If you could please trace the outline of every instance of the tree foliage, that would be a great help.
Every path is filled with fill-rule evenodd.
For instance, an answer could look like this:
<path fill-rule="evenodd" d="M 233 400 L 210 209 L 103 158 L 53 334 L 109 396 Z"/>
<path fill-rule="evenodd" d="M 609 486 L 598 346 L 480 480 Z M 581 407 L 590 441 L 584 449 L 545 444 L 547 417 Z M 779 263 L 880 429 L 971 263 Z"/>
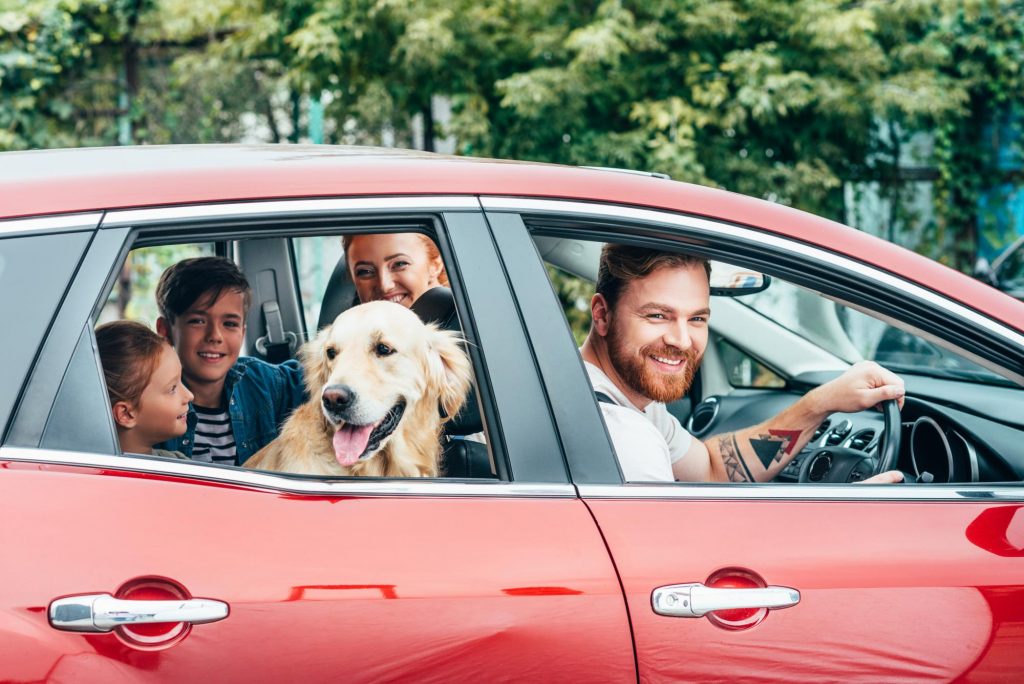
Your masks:
<path fill-rule="evenodd" d="M 435 136 L 454 138 L 457 153 L 648 170 L 766 198 L 844 221 L 849 183 L 876 183 L 898 223 L 912 224 L 914 210 L 905 199 L 913 179 L 934 182 L 934 211 L 917 248 L 961 268 L 969 267 L 985 215 L 978 213 L 993 187 L 1019 182 L 1019 166 L 997 158 L 991 138 L 1015 124 L 1024 90 L 1024 5 L 1014 0 L 694 0 L 491 0 L 69 0 L 0 0 L 0 148 L 16 149 L 87 144 L 299 140 L 311 105 L 325 105 L 325 142 L 413 145 L 414 121 L 423 128 L 427 147 Z M 451 101 L 453 114 L 443 126 L 433 120 L 437 97 Z M 906 153 L 922 133 L 932 142 L 919 160 Z"/>

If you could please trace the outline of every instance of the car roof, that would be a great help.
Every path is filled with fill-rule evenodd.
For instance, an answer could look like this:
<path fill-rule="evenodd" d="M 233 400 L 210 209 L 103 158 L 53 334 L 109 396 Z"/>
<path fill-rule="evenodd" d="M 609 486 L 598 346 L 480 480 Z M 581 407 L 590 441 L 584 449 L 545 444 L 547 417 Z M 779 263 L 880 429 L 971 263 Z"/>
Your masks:
<path fill-rule="evenodd" d="M 65 149 L 0 153 L 0 219 L 113 209 L 198 203 L 296 198 L 396 195 L 498 195 L 614 203 L 665 210 L 718 219 L 809 242 L 909 278 L 929 288 L 956 297 L 973 308 L 1024 331 L 1024 304 L 974 279 L 876 237 L 811 214 L 773 203 L 721 190 L 640 174 L 539 163 L 451 156 L 391 148 L 314 145 L 177 145 Z"/>

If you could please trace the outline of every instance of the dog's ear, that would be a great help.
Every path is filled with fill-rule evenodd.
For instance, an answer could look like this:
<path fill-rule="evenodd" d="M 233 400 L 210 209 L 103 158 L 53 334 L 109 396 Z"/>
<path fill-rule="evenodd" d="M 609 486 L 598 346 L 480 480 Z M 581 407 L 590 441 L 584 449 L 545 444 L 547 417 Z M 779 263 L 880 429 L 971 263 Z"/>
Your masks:
<path fill-rule="evenodd" d="M 315 338 L 306 343 L 299 352 L 299 356 L 304 368 L 304 380 L 308 396 L 317 397 L 320 390 L 328 381 L 330 374 L 327 357 L 324 350 L 331 330 L 331 326 L 327 326 L 320 331 Z"/>
<path fill-rule="evenodd" d="M 446 415 L 450 418 L 455 416 L 463 406 L 469 389 L 472 376 L 471 362 L 460 341 L 460 336 L 456 333 L 438 329 L 433 325 L 429 325 L 430 357 L 428 362 L 430 385 L 437 389 L 438 399 Z"/>

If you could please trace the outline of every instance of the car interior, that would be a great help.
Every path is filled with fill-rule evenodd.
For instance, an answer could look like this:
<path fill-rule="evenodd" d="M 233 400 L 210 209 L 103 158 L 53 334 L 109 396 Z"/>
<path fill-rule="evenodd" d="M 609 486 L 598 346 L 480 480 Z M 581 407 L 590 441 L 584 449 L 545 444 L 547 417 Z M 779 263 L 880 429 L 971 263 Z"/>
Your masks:
<path fill-rule="evenodd" d="M 809 443 L 776 478 L 776 482 L 857 482 L 876 472 L 888 429 L 897 447 L 892 467 L 903 472 L 907 483 L 1015 482 L 1024 479 L 1024 455 L 1015 444 L 1024 429 L 1020 389 L 1013 383 L 969 361 L 937 339 L 926 339 L 817 293 L 772 277 L 754 287 L 729 287 L 737 267 L 712 260 L 712 296 L 711 337 L 690 395 L 668 407 L 693 435 L 703 439 L 759 423 L 779 413 L 809 389 L 823 383 L 857 361 L 869 358 L 900 372 L 907 384 L 906 405 L 892 422 L 880 411 L 832 415 L 820 424 Z M 534 240 L 546 263 L 589 284 L 596 281 L 601 242 L 538 235 Z"/>
<path fill-rule="evenodd" d="M 809 389 L 831 378 L 858 360 L 870 357 L 902 374 L 907 383 L 907 403 L 897 418 L 876 411 L 832 415 L 819 426 L 811 441 L 777 478 L 776 482 L 854 482 L 872 474 L 888 441 L 897 449 L 892 458 L 909 483 L 1009 482 L 1024 479 L 1024 456 L 1017 447 L 1024 432 L 1024 411 L 1020 411 L 1021 388 L 960 355 L 944 340 L 926 338 L 896 326 L 897 321 L 847 305 L 837 299 L 739 265 L 713 261 L 711 336 L 697 377 L 688 395 L 668 407 L 693 435 L 701 439 L 761 422 L 781 411 Z M 126 287 L 113 288 L 103 315 L 108 320 L 120 314 L 145 321 L 154 314 L 143 305 L 162 269 L 184 256 L 215 253 L 234 259 L 254 287 L 243 352 L 276 362 L 295 357 L 303 341 L 358 301 L 342 255 L 339 235 L 318 232 L 197 244 L 144 244 L 132 251 L 124 268 Z M 589 320 L 588 310 L 602 242 L 562 235 L 536 234 L 533 239 L 567 315 L 566 321 L 579 342 Z M 474 389 L 464 410 L 446 426 L 443 472 L 447 478 L 503 479 L 503 469 L 484 439 L 465 438 L 488 432 L 478 390 Z M 451 290 L 437 287 L 412 307 L 423 320 L 455 332 L 464 330 Z M 429 226 L 361 226 L 361 231 L 429 231 Z M 132 301 L 122 301 L 126 289 Z"/>

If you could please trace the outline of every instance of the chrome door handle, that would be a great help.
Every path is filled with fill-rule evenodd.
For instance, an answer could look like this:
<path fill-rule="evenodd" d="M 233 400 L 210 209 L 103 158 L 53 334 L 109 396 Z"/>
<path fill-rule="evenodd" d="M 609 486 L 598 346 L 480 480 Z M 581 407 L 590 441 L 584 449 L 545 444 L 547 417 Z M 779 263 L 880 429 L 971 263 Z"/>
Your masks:
<path fill-rule="evenodd" d="M 50 624 L 56 629 L 79 632 L 109 632 L 119 625 L 187 622 L 194 624 L 208 623 L 224 619 L 228 616 L 229 608 L 226 603 L 210 599 L 166 600 L 131 600 L 117 599 L 109 594 L 94 594 L 69 597 L 52 601 L 48 610 Z"/>
<path fill-rule="evenodd" d="M 720 610 L 750 608 L 783 608 L 795 605 L 801 600 L 799 591 L 790 587 L 772 586 L 761 588 L 719 588 L 707 587 L 701 583 L 690 583 L 659 587 L 652 592 L 652 606 L 655 612 L 661 615 L 676 617 L 701 617 L 710 612 Z"/>

